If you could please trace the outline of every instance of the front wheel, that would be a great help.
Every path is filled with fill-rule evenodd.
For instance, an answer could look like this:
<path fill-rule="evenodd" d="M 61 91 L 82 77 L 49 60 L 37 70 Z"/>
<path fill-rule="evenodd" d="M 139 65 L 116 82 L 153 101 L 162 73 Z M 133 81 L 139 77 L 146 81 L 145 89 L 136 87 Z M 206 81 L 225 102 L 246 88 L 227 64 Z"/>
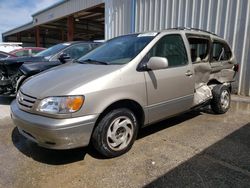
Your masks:
<path fill-rule="evenodd" d="M 115 157 L 123 154 L 127 152 L 132 146 L 136 138 L 138 130 L 138 123 L 136 118 L 133 112 L 126 108 L 122 108 L 118 109 L 115 109 L 106 114 L 99 122 L 94 130 L 92 137 L 92 142 L 97 151 L 103 155 L 107 157 Z"/>
<path fill-rule="evenodd" d="M 230 92 L 228 87 L 224 85 L 218 85 L 214 87 L 212 91 L 213 97 L 212 101 L 211 102 L 211 107 L 214 113 L 215 112 L 217 114 L 223 114 L 227 112 L 230 107 L 231 99 Z"/>

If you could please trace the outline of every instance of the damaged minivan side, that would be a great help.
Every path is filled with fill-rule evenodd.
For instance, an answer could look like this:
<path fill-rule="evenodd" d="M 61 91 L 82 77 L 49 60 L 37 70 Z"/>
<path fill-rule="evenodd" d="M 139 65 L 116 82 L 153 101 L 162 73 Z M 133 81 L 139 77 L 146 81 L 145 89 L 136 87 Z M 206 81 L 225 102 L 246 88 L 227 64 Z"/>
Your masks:
<path fill-rule="evenodd" d="M 226 113 L 230 106 L 230 100 L 231 84 L 234 80 L 238 68 L 235 57 L 226 41 L 216 35 L 203 31 L 191 29 L 169 29 L 164 31 L 132 34 L 117 37 L 110 40 L 81 58 L 77 62 L 73 62 L 38 75 L 27 81 L 21 86 L 16 99 L 11 105 L 11 116 L 20 133 L 29 139 L 44 147 L 54 149 L 66 149 L 86 146 L 91 142 L 98 152 L 107 157 L 114 157 L 124 154 L 132 147 L 140 128 L 193 109 L 209 105 L 216 115 Z"/>
<path fill-rule="evenodd" d="M 237 67 L 235 58 L 231 55 L 233 55 L 229 46 L 225 41 L 216 37 L 211 37 L 200 35 L 187 34 L 187 38 L 189 42 L 191 58 L 194 70 L 195 83 L 194 106 L 209 100 L 207 99 L 212 99 L 211 103 L 211 107 L 215 113 L 224 113 L 228 110 L 230 101 L 229 98 L 230 97 L 229 93 L 232 89 L 230 84 L 234 79 L 236 72 Z M 229 91 L 223 91 L 223 96 L 220 101 L 212 96 L 220 95 L 216 92 L 221 92 L 222 88 L 217 87 L 223 87 L 229 89 Z M 223 97 L 228 99 L 224 99 L 224 108 L 219 107 L 223 101 Z"/>

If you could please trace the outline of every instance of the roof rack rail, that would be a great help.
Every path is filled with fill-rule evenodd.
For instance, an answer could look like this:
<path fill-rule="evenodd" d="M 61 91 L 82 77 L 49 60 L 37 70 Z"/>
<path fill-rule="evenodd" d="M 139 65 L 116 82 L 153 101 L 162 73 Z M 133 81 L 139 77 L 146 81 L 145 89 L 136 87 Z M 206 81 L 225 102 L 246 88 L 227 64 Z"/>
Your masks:
<path fill-rule="evenodd" d="M 204 32 L 207 33 L 218 36 L 214 33 L 209 31 L 208 31 L 196 28 L 184 27 L 176 27 L 174 28 L 169 28 L 171 31 L 171 29 L 176 30 L 190 30 L 191 32 L 191 30 Z"/>

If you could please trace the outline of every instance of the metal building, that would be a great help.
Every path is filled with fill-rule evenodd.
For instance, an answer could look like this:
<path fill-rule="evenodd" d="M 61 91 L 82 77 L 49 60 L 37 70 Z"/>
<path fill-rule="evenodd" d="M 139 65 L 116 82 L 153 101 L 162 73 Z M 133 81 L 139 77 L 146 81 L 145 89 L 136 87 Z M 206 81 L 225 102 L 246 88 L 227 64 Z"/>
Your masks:
<path fill-rule="evenodd" d="M 99 39 L 107 39 L 124 34 L 138 32 L 164 29 L 182 26 L 203 29 L 213 32 L 229 41 L 236 55 L 237 59 L 240 64 L 240 73 L 238 79 L 238 93 L 244 95 L 250 96 L 250 44 L 249 40 L 250 34 L 250 1 L 248 0 L 63 0 L 58 3 L 33 15 L 33 22 L 27 24 L 7 32 L 3 33 L 3 41 L 20 41 L 28 45 L 47 46 L 63 41 L 78 39 L 86 40 Z"/>

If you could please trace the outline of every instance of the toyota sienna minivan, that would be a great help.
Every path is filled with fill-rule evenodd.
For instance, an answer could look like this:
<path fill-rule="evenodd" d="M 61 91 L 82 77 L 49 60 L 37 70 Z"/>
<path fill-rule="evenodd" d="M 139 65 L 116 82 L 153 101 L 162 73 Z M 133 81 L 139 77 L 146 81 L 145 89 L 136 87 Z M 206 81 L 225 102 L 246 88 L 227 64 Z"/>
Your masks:
<path fill-rule="evenodd" d="M 176 28 L 157 32 L 140 33 L 121 36 L 112 39 L 89 53 L 78 60 L 47 71 L 28 80 L 21 86 L 16 99 L 11 105 L 11 114 L 14 122 L 21 134 L 43 147 L 54 149 L 66 149 L 87 146 L 91 141 L 96 150 L 106 157 L 115 157 L 127 152 L 135 141 L 139 128 L 204 105 L 210 105 L 212 110 L 218 114 L 226 113 L 230 106 L 230 98 L 231 86 L 238 68 L 235 58 L 227 42 L 214 34 L 199 30 L 185 28 L 181 29 Z"/>

